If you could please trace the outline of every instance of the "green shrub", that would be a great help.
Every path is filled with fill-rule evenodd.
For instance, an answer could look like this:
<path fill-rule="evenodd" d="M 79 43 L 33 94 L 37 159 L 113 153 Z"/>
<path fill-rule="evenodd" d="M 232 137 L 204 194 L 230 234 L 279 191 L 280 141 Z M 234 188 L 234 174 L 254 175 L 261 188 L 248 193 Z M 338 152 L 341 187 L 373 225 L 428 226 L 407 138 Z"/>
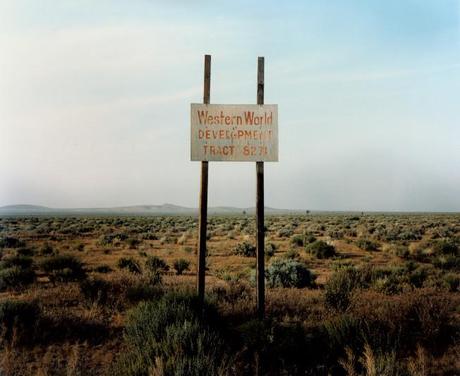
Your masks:
<path fill-rule="evenodd" d="M 445 255 L 440 255 L 436 257 L 433 261 L 433 265 L 441 269 L 450 270 L 459 270 L 460 268 L 460 257 L 459 257 L 452 255 L 449 254 Z"/>
<path fill-rule="evenodd" d="M 316 241 L 317 240 L 315 236 L 311 233 L 307 232 L 304 236 L 304 244 L 307 245 Z"/>
<path fill-rule="evenodd" d="M 94 271 L 98 273 L 109 273 L 113 270 L 110 267 L 110 266 L 103 264 L 104 265 L 99 265 L 94 268 Z"/>
<path fill-rule="evenodd" d="M 334 246 L 330 245 L 323 241 L 319 240 L 318 240 L 306 246 L 307 253 L 308 252 L 318 258 L 321 259 L 335 257 L 336 253 Z"/>
<path fill-rule="evenodd" d="M 29 268 L 23 268 L 16 266 L 11 267 L 0 270 L 0 291 L 4 291 L 8 289 L 13 289 L 22 288 L 33 283 L 36 278 L 35 272 Z"/>
<path fill-rule="evenodd" d="M 80 260 L 75 257 L 71 255 L 57 255 L 46 259 L 42 261 L 40 266 L 42 270 L 46 273 L 49 279 L 53 283 L 57 281 L 62 282 L 79 281 L 85 278 L 86 274 L 83 268 L 83 265 Z"/>
<path fill-rule="evenodd" d="M 50 244 L 46 243 L 45 243 L 39 251 L 40 255 L 46 256 L 53 255 L 57 254 L 57 252 L 55 252 L 53 248 Z"/>
<path fill-rule="evenodd" d="M 378 249 L 378 244 L 368 239 L 359 239 L 356 241 L 356 245 L 361 249 L 367 251 L 377 251 Z"/>
<path fill-rule="evenodd" d="M 403 245 L 398 245 L 394 247 L 393 252 L 396 256 L 406 259 L 410 257 L 410 252 L 408 247 Z"/>
<path fill-rule="evenodd" d="M 447 286 L 449 291 L 452 292 L 460 292 L 460 275 L 453 273 L 448 273 L 443 276 L 443 280 L 444 282 Z"/>
<path fill-rule="evenodd" d="M 99 244 L 106 246 L 107 245 L 111 245 L 117 242 L 124 241 L 128 239 L 128 235 L 127 235 L 123 233 L 109 233 L 111 234 L 106 234 L 102 235 L 99 239 Z"/>
<path fill-rule="evenodd" d="M 80 282 L 80 290 L 86 301 L 92 304 L 96 303 L 97 304 L 105 304 L 107 300 L 108 294 L 110 288 L 110 284 L 102 279 L 96 278 L 91 278 Z"/>
<path fill-rule="evenodd" d="M 302 263 L 291 259 L 275 259 L 266 270 L 265 276 L 266 278 L 267 286 L 272 288 L 277 287 L 295 287 L 297 288 L 310 287 L 314 286 L 315 275 Z"/>
<path fill-rule="evenodd" d="M 265 256 L 269 258 L 274 256 L 277 248 L 275 244 L 270 242 L 265 244 Z"/>
<path fill-rule="evenodd" d="M 177 276 L 178 275 L 182 275 L 184 271 L 189 270 L 190 262 L 187 260 L 183 259 L 179 259 L 175 261 L 173 266 L 176 271 Z"/>
<path fill-rule="evenodd" d="M 11 257 L 4 258 L 0 263 L 0 269 L 4 269 L 14 267 L 18 267 L 23 269 L 31 267 L 33 262 L 32 258 L 27 256 L 9 256 Z"/>
<path fill-rule="evenodd" d="M 15 248 L 24 247 L 25 243 L 21 240 L 17 238 L 9 236 L 4 237 L 0 238 L 0 248 Z"/>
<path fill-rule="evenodd" d="M 293 229 L 283 228 L 279 230 L 277 234 L 279 238 L 287 238 L 293 235 Z"/>
<path fill-rule="evenodd" d="M 150 374 L 204 376 L 209 375 L 224 375 L 228 369 L 227 349 L 215 325 L 217 321 L 215 317 L 215 309 L 206 304 L 202 315 L 196 296 L 180 294 L 169 294 L 157 301 L 142 302 L 133 310 L 129 312 L 125 330 L 125 338 L 129 351 L 120 357 L 113 368 L 111 374 L 128 376 L 133 375 L 146 375 Z"/>
<path fill-rule="evenodd" d="M 353 267 L 345 267 L 334 272 L 325 285 L 325 303 L 328 307 L 338 311 L 344 311 L 350 306 L 353 290 L 364 285 L 364 284 L 360 279 L 358 270 Z"/>
<path fill-rule="evenodd" d="M 156 286 L 161 282 L 161 278 L 156 280 L 151 277 L 148 283 L 146 283 L 143 281 L 139 281 L 129 286 L 124 293 L 124 299 L 131 303 L 135 303 L 146 300 L 150 300 L 155 299 L 162 295 L 162 291 Z"/>
<path fill-rule="evenodd" d="M 256 247 L 250 243 L 248 242 L 238 243 L 234 250 L 234 254 L 246 257 L 255 257 L 256 255 Z"/>
<path fill-rule="evenodd" d="M 14 336 L 17 341 L 21 342 L 24 340 L 31 340 L 34 335 L 40 315 L 40 309 L 36 302 L 31 302 L 11 300 L 5 300 L 0 303 L 0 337 L 5 341 L 10 341 Z M 0 344 L 2 341 L 0 338 Z"/>
<path fill-rule="evenodd" d="M 141 242 L 139 239 L 135 238 L 129 238 L 127 241 L 128 245 L 130 249 L 136 249 Z"/>
<path fill-rule="evenodd" d="M 19 256 L 28 256 L 30 257 L 34 255 L 35 251 L 33 248 L 27 247 L 21 247 L 16 250 L 16 255 Z"/>
<path fill-rule="evenodd" d="M 132 273 L 139 274 L 142 272 L 139 264 L 134 258 L 128 257 L 130 258 L 122 257 L 118 260 L 117 265 L 119 269 L 126 269 Z"/>
<path fill-rule="evenodd" d="M 284 258 L 291 259 L 295 259 L 299 258 L 299 252 L 295 249 L 289 249 L 283 256 Z"/>
<path fill-rule="evenodd" d="M 295 246 L 302 247 L 304 246 L 304 237 L 301 235 L 294 235 L 291 239 L 291 244 Z"/>
<path fill-rule="evenodd" d="M 437 241 L 434 245 L 433 250 L 435 254 L 440 255 L 445 255 L 460 256 L 458 241 L 455 239 L 444 239 Z"/>
<path fill-rule="evenodd" d="M 156 256 L 148 256 L 145 263 L 145 266 L 148 272 L 156 273 L 159 272 L 165 272 L 169 270 L 169 267 L 166 262 L 162 259 Z"/>

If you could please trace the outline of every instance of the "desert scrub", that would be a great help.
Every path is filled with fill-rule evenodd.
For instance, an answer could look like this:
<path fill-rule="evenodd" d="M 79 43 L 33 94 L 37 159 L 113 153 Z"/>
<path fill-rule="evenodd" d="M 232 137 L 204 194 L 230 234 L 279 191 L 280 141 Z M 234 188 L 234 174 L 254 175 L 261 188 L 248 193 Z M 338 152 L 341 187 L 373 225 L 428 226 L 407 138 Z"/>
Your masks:
<path fill-rule="evenodd" d="M 256 247 L 250 243 L 248 242 L 238 243 L 237 245 L 234 249 L 234 253 L 241 256 L 248 257 L 255 257 L 256 255 Z"/>
<path fill-rule="evenodd" d="M 40 265 L 41 270 L 46 274 L 51 282 L 60 282 L 79 281 L 86 278 L 86 273 L 84 269 L 81 261 L 77 258 L 71 255 L 58 255 L 56 256 L 52 256 L 43 260 Z"/>
<path fill-rule="evenodd" d="M 139 263 L 133 258 L 132 258 L 123 257 L 118 260 L 117 265 L 118 268 L 123 270 L 124 269 L 125 269 L 132 273 L 139 274 L 142 272 Z"/>
<path fill-rule="evenodd" d="M 175 261 L 174 262 L 173 266 L 175 270 L 177 275 L 182 275 L 184 271 L 185 271 L 189 270 L 190 264 L 191 263 L 187 260 L 183 259 L 179 259 Z"/>
<path fill-rule="evenodd" d="M 145 265 L 146 273 L 152 285 L 157 285 L 162 283 L 162 274 L 168 271 L 169 267 L 166 262 L 162 259 L 156 256 L 148 256 L 146 260 Z"/>
<path fill-rule="evenodd" d="M 314 287 L 315 276 L 306 266 L 306 265 L 298 261 L 290 259 L 280 259 L 273 260 L 267 269 L 265 274 L 267 286 L 271 288 L 280 287 L 294 287 L 298 288 L 309 287 Z"/>
<path fill-rule="evenodd" d="M 319 240 L 314 241 L 314 242 L 307 245 L 306 250 L 307 252 L 320 259 L 330 258 L 335 256 L 336 254 L 335 247 L 326 243 L 326 242 Z"/>
<path fill-rule="evenodd" d="M 294 235 L 291 239 L 290 241 L 292 245 L 299 247 L 303 247 L 304 245 L 304 236 L 300 235 Z"/>
<path fill-rule="evenodd" d="M 361 249 L 367 251 L 377 251 L 379 247 L 378 248 L 378 244 L 368 239 L 359 239 L 356 241 L 356 245 Z"/>
<path fill-rule="evenodd" d="M 363 277 L 360 271 L 354 267 L 346 267 L 341 268 L 334 272 L 325 285 L 325 303 L 327 307 L 339 311 L 344 311 L 350 306 L 352 294 L 356 288 L 368 287 L 367 281 L 368 277 Z"/>
<path fill-rule="evenodd" d="M 25 246 L 25 243 L 21 240 L 15 237 L 9 236 L 5 236 L 7 237 L 1 237 L 0 240 L 0 248 L 17 248 Z"/>
<path fill-rule="evenodd" d="M 434 244 L 433 249 L 434 253 L 438 255 L 445 255 L 460 256 L 459 240 L 457 239 L 444 239 L 438 241 Z"/>
<path fill-rule="evenodd" d="M 56 255 L 57 253 L 49 243 L 46 243 L 40 248 L 39 253 L 40 255 L 45 256 Z"/>
<path fill-rule="evenodd" d="M 284 255 L 283 253 L 283 257 L 289 259 L 296 259 L 300 257 L 299 252 L 295 249 L 289 249 Z"/>
<path fill-rule="evenodd" d="M 154 273 L 161 272 L 165 272 L 169 270 L 169 267 L 166 262 L 162 259 L 156 256 L 148 256 L 145 263 L 145 267 L 148 272 L 152 272 Z"/>
<path fill-rule="evenodd" d="M 34 337 L 38 322 L 40 315 L 40 310 L 38 305 L 36 302 L 32 302 L 13 300 L 4 300 L 0 302 L 0 342 L 8 342 L 13 339 L 17 342 L 25 342 L 26 340 L 30 341 Z"/>
<path fill-rule="evenodd" d="M 12 256 L 3 258 L 0 262 L 0 269 L 4 269 L 14 267 L 18 267 L 24 269 L 29 268 L 31 267 L 33 263 L 33 259 L 31 257 L 27 256 L 21 256 L 17 255 L 19 256 Z"/>
<path fill-rule="evenodd" d="M 265 253 L 266 257 L 270 258 L 270 257 L 274 256 L 277 249 L 277 246 L 273 243 L 270 242 L 265 244 Z"/>
<path fill-rule="evenodd" d="M 11 267 L 0 270 L 0 291 L 22 288 L 31 284 L 35 281 L 36 277 L 34 270 L 27 268 L 23 269 L 23 268 L 16 266 Z"/>
<path fill-rule="evenodd" d="M 99 265 L 94 268 L 94 272 L 106 274 L 107 273 L 113 272 L 112 271 L 111 267 L 105 264 L 101 264 L 103 265 Z"/>
<path fill-rule="evenodd" d="M 99 278 L 90 278 L 80 282 L 80 290 L 83 296 L 88 303 L 93 304 L 100 304 L 102 305 L 106 303 L 110 287 L 109 283 Z"/>
<path fill-rule="evenodd" d="M 315 236 L 311 233 L 307 231 L 304 235 L 304 245 L 306 245 L 312 243 L 317 240 Z"/>
<path fill-rule="evenodd" d="M 215 308 L 207 304 L 201 312 L 197 296 L 182 294 L 169 294 L 158 300 L 140 303 L 136 308 L 129 312 L 125 329 L 125 339 L 128 351 L 119 358 L 112 370 L 111 374 L 127 376 L 134 375 L 148 375 L 149 369 L 152 374 L 171 375 L 188 375 L 193 376 L 210 375 L 226 375 L 229 368 L 227 349 L 216 325 L 216 313 Z"/>
<path fill-rule="evenodd" d="M 31 257 L 25 256 L 12 256 L 6 257 L 0 262 L 0 291 L 2 291 L 22 288 L 31 284 L 35 281 L 36 277 L 35 272 L 32 267 L 33 261 Z"/>

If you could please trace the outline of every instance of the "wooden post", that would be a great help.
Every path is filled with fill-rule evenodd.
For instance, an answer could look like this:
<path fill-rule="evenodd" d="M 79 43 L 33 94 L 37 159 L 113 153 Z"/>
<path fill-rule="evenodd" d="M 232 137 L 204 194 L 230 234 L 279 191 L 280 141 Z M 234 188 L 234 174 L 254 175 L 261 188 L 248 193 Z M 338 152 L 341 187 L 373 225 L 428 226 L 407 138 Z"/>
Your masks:
<path fill-rule="evenodd" d="M 256 278 L 257 282 L 257 314 L 260 319 L 264 319 L 265 303 L 265 271 L 264 248 L 264 168 L 264 162 L 256 162 L 257 187 L 256 200 L 256 211 L 257 235 L 256 246 L 257 250 L 256 254 L 257 260 Z M 258 57 L 257 93 L 257 104 L 261 105 L 264 104 L 264 57 Z"/>
<path fill-rule="evenodd" d="M 206 251 L 207 225 L 208 188 L 208 161 L 201 161 L 201 181 L 200 188 L 199 211 L 199 226 L 198 243 L 197 266 L 197 290 L 199 301 L 204 304 L 205 286 Z M 204 83 L 203 104 L 209 104 L 210 100 L 211 65 L 211 55 L 205 55 L 204 64 Z"/>

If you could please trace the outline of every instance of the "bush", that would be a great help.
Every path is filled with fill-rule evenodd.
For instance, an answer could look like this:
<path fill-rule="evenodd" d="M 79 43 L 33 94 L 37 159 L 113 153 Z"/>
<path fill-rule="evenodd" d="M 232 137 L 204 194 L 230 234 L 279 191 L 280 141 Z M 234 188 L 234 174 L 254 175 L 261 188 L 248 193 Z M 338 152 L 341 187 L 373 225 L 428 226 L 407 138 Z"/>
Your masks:
<path fill-rule="evenodd" d="M 119 269 L 126 269 L 132 273 L 139 274 L 142 272 L 139 263 L 134 259 L 130 257 L 129 258 L 123 257 L 118 260 L 117 265 Z"/>
<path fill-rule="evenodd" d="M 97 304 L 105 304 L 107 300 L 108 294 L 110 287 L 109 283 L 101 279 L 96 278 L 93 278 L 82 281 L 80 284 L 80 290 L 86 301 L 92 304 L 96 303 Z"/>
<path fill-rule="evenodd" d="M 448 273 L 443 276 L 443 280 L 447 287 L 450 292 L 460 292 L 460 275 L 452 273 Z"/>
<path fill-rule="evenodd" d="M 248 242 L 244 242 L 239 244 L 235 247 L 234 252 L 237 256 L 238 255 L 246 257 L 255 257 L 256 255 L 256 247 L 250 243 Z"/>
<path fill-rule="evenodd" d="M 317 240 L 315 236 L 312 234 L 308 232 L 307 232 L 304 237 L 304 243 L 305 245 L 315 242 Z"/>
<path fill-rule="evenodd" d="M 17 248 L 22 247 L 26 244 L 24 242 L 17 238 L 9 236 L 5 236 L 7 237 L 0 238 L 0 248 Z"/>
<path fill-rule="evenodd" d="M 102 264 L 104 265 L 99 265 L 94 268 L 94 271 L 98 273 L 108 273 L 112 271 L 112 270 L 108 265 Z"/>
<path fill-rule="evenodd" d="M 276 250 L 277 248 L 275 244 L 273 243 L 268 243 L 266 244 L 265 245 L 265 255 L 269 258 L 275 255 Z"/>
<path fill-rule="evenodd" d="M 10 256 L 12 257 L 4 258 L 0 263 L 0 269 L 4 269 L 14 267 L 18 267 L 22 269 L 30 268 L 32 265 L 33 261 L 31 257 L 25 256 Z"/>
<path fill-rule="evenodd" d="M 434 253 L 438 255 L 445 255 L 460 256 L 459 248 L 458 243 L 455 239 L 445 239 L 436 242 L 433 248 Z"/>
<path fill-rule="evenodd" d="M 128 245 L 130 249 L 136 249 L 137 247 L 141 242 L 139 239 L 135 238 L 129 238 L 127 241 Z"/>
<path fill-rule="evenodd" d="M 177 275 L 182 275 L 184 271 L 189 270 L 190 262 L 184 259 L 179 259 L 174 262 L 174 265 L 173 265 Z"/>
<path fill-rule="evenodd" d="M 275 287 L 295 287 L 297 288 L 310 287 L 314 286 L 315 275 L 302 263 L 291 259 L 275 259 L 267 269 L 265 274 L 268 287 L 274 288 Z"/>
<path fill-rule="evenodd" d="M 395 351 L 400 352 L 404 349 L 414 348 L 417 344 L 421 344 L 434 350 L 455 340 L 457 329 L 452 324 L 451 318 L 453 318 L 455 305 L 447 293 L 431 289 L 418 289 L 408 294 L 388 296 L 369 291 L 357 292 L 350 307 L 350 313 L 359 320 L 363 337 L 373 348 L 383 351 Z"/>
<path fill-rule="evenodd" d="M 303 247 L 304 245 L 304 237 L 300 235 L 294 235 L 291 239 L 291 244 L 295 245 L 293 246 Z"/>
<path fill-rule="evenodd" d="M 441 269 L 450 270 L 459 270 L 460 268 L 460 257 L 459 257 L 452 255 L 440 255 L 434 259 L 432 264 Z"/>
<path fill-rule="evenodd" d="M 147 271 L 154 273 L 165 272 L 169 270 L 169 267 L 166 262 L 162 259 L 156 256 L 148 256 L 148 257 L 145 263 L 145 268 L 146 266 Z"/>
<path fill-rule="evenodd" d="M 40 250 L 40 254 L 44 256 L 47 256 L 56 254 L 58 252 L 55 252 L 53 248 L 50 244 L 47 243 L 46 242 Z"/>
<path fill-rule="evenodd" d="M 289 249 L 283 256 L 284 258 L 291 259 L 295 259 L 299 258 L 299 252 L 295 249 Z"/>
<path fill-rule="evenodd" d="M 403 245 L 396 245 L 392 250 L 395 255 L 402 258 L 406 259 L 410 257 L 410 252 L 408 247 Z"/>
<path fill-rule="evenodd" d="M 328 307 L 338 311 L 345 311 L 349 306 L 351 302 L 351 297 L 354 289 L 363 286 L 363 282 L 360 280 L 357 269 L 353 267 L 345 267 L 333 273 L 325 285 L 325 303 Z"/>
<path fill-rule="evenodd" d="M 40 310 L 38 306 L 35 302 L 18 301 L 10 300 L 7 300 L 0 302 L 0 337 L 4 340 L 9 341 L 13 339 L 13 337 L 20 342 L 23 340 L 29 340 L 33 337 L 38 320 L 40 316 Z"/>
<path fill-rule="evenodd" d="M 85 278 L 86 274 L 83 268 L 83 264 L 76 257 L 69 255 L 56 255 L 58 256 L 53 256 L 42 261 L 41 265 L 41 269 L 46 273 L 49 279 L 53 283 L 57 281 L 62 282 L 79 281 Z"/>
<path fill-rule="evenodd" d="M 306 247 L 307 252 L 311 253 L 311 254 L 320 259 L 335 257 L 336 253 L 334 246 L 330 245 L 323 241 L 319 240 L 317 240 L 310 244 Z"/>
<path fill-rule="evenodd" d="M 158 301 L 144 302 L 140 303 L 137 308 L 129 312 L 125 332 L 125 339 L 130 350 L 117 361 L 111 373 L 115 375 L 146 375 L 149 371 L 153 374 L 172 375 L 188 375 L 193 376 L 226 374 L 228 367 L 227 349 L 218 331 L 215 327 L 216 319 L 215 309 L 207 304 L 202 312 L 197 297 L 183 294 L 168 294 Z"/>
<path fill-rule="evenodd" d="M 36 251 L 32 248 L 26 247 L 20 247 L 22 248 L 18 248 L 16 252 L 17 256 L 33 256 L 35 252 Z"/>
<path fill-rule="evenodd" d="M 356 241 L 356 245 L 361 249 L 367 251 L 377 251 L 378 249 L 378 244 L 368 239 L 360 239 Z"/>
<path fill-rule="evenodd" d="M 0 270 L 0 292 L 9 289 L 15 289 L 24 287 L 33 283 L 36 277 L 35 273 L 32 269 L 28 268 L 23 269 L 17 266 L 7 268 Z"/>

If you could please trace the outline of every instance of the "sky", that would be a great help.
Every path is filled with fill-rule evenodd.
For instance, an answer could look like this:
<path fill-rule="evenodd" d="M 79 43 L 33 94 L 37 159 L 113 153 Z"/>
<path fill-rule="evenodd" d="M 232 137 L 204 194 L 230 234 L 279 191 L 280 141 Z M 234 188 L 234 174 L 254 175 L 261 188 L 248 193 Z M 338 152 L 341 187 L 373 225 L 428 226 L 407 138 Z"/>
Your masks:
<path fill-rule="evenodd" d="M 203 54 L 212 54 L 211 103 L 256 104 L 257 56 L 265 56 L 265 103 L 279 104 L 279 162 L 265 164 L 265 204 L 270 207 L 313 210 L 460 211 L 460 0 L 281 1 L 135 0 L 0 0 L 0 205 L 32 204 L 56 207 L 99 207 L 171 203 L 197 208 L 200 182 L 200 162 L 190 162 L 190 104 L 203 101 Z M 255 162 L 209 162 L 209 206 L 255 206 Z"/>

